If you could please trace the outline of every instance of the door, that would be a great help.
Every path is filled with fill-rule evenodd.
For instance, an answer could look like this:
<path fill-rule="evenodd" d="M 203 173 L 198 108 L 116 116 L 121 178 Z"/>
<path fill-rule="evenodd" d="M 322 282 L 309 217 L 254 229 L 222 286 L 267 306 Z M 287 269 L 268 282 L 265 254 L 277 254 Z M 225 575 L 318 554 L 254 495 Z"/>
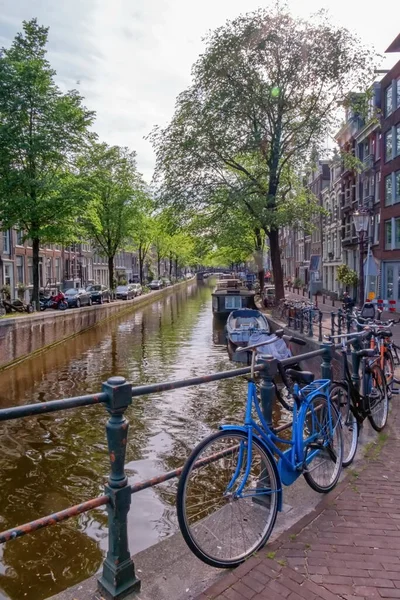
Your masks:
<path fill-rule="evenodd" d="M 397 310 L 400 305 L 400 263 L 396 262 L 386 263 L 384 265 L 383 300 L 395 300 Z"/>
<path fill-rule="evenodd" d="M 4 261 L 3 264 L 3 277 L 4 285 L 8 286 L 10 289 L 11 298 L 13 299 L 15 295 L 14 284 L 14 280 L 13 263 L 11 262 Z"/>

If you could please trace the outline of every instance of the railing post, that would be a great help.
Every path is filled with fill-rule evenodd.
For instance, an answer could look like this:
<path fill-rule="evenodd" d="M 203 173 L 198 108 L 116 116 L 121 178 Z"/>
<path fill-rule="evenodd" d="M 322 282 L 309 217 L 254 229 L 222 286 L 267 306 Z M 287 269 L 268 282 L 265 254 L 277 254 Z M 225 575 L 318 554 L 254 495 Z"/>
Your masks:
<path fill-rule="evenodd" d="M 110 475 L 105 486 L 105 493 L 109 496 L 110 500 L 107 506 L 108 516 L 109 542 L 107 555 L 103 565 L 103 572 L 98 582 L 99 589 L 104 597 L 108 600 L 119 600 L 131 592 L 140 590 L 140 581 L 136 578 L 134 565 L 129 550 L 128 542 L 127 517 L 131 502 L 131 492 L 127 477 L 124 469 L 128 430 L 128 423 L 124 416 L 124 412 L 132 403 L 132 386 L 122 377 L 111 377 L 101 388 L 108 396 L 106 407 L 110 417 L 106 426 L 108 446 L 110 458 Z"/>
<path fill-rule="evenodd" d="M 342 311 L 339 307 L 337 314 L 338 320 L 338 335 L 341 335 L 342 317 Z"/>
<path fill-rule="evenodd" d="M 334 336 L 335 334 L 335 313 L 333 312 L 331 312 L 331 335 Z"/>
<path fill-rule="evenodd" d="M 359 389 L 360 387 L 360 374 L 359 376 L 361 357 L 356 354 L 361 349 L 361 345 L 357 337 L 352 344 L 351 358 L 352 362 L 352 371 L 351 378 L 356 388 Z"/>
<path fill-rule="evenodd" d="M 301 334 L 304 333 L 304 310 L 302 309 L 300 309 L 300 323 L 299 330 Z"/>
<path fill-rule="evenodd" d="M 296 330 L 297 330 L 297 319 L 298 309 L 296 308 L 294 308 L 294 325 L 293 329 Z"/>
<path fill-rule="evenodd" d="M 351 316 L 348 310 L 346 314 L 347 329 L 347 333 L 349 334 L 351 330 Z"/>
<path fill-rule="evenodd" d="M 309 314 L 308 312 L 309 318 L 309 322 L 308 335 L 309 337 L 313 337 L 313 317 L 314 311 L 313 309 L 309 309 Z"/>
<path fill-rule="evenodd" d="M 321 349 L 324 349 L 324 352 L 322 356 L 323 360 L 321 364 L 321 375 L 322 379 L 328 379 L 333 380 L 332 362 L 334 350 L 334 344 L 331 342 L 321 343 Z"/>
<path fill-rule="evenodd" d="M 319 314 L 318 327 L 319 331 L 318 336 L 318 341 L 321 342 L 322 342 L 322 322 L 323 314 L 321 310 L 319 310 Z"/>
<path fill-rule="evenodd" d="M 261 375 L 260 392 L 262 413 L 268 426 L 272 428 L 273 418 L 273 407 L 275 396 L 275 390 L 274 379 L 277 374 L 277 359 L 265 356 L 262 356 L 257 359 L 257 364 L 262 364 L 264 368 L 260 373 Z"/>

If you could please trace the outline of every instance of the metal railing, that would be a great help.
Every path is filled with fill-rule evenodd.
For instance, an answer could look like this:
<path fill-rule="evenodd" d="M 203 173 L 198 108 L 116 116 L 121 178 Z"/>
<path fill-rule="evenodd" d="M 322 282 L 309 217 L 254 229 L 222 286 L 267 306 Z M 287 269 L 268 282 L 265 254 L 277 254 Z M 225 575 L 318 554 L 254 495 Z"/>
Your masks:
<path fill-rule="evenodd" d="M 113 377 L 103 384 L 101 393 L 8 408 L 0 409 L 0 421 L 5 421 L 98 404 L 104 404 L 110 416 L 106 426 L 106 430 L 110 463 L 110 472 L 103 495 L 25 524 L 0 532 L 0 543 L 4 543 L 102 506 L 106 506 L 108 514 L 108 551 L 104 561 L 102 574 L 98 580 L 98 588 L 107 599 L 114 599 L 140 589 L 140 581 L 136 576 L 134 563 L 129 552 L 128 539 L 127 517 L 130 507 L 132 494 L 180 476 L 183 467 L 148 480 L 130 486 L 125 471 L 125 459 L 129 424 L 124 414 L 134 398 L 139 396 L 203 384 L 250 374 L 251 367 L 241 368 L 183 380 L 133 387 L 122 377 Z M 277 373 L 277 360 L 270 357 L 260 357 L 254 370 L 261 374 L 260 389 L 261 407 L 267 423 L 272 426 L 272 412 L 275 395 L 274 379 Z M 321 372 L 323 378 L 332 378 L 332 360 L 335 348 L 332 343 L 324 343 L 319 349 L 280 361 L 286 367 L 318 356 L 322 356 Z M 291 427 L 291 422 L 274 429 L 278 432 Z"/>

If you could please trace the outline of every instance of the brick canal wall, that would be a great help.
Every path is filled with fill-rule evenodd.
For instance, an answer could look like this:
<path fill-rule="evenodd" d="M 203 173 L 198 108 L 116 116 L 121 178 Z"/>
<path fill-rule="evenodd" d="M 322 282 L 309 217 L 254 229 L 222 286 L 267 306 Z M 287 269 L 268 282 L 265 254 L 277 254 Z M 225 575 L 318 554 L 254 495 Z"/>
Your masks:
<path fill-rule="evenodd" d="M 37 353 L 49 348 L 97 325 L 115 316 L 121 316 L 124 312 L 128 313 L 138 308 L 151 303 L 194 281 L 190 279 L 161 290 L 157 290 L 128 301 L 117 301 L 109 304 L 95 305 L 78 309 L 69 309 L 65 311 L 48 310 L 30 315 L 0 319 L 0 370 L 11 366 Z"/>

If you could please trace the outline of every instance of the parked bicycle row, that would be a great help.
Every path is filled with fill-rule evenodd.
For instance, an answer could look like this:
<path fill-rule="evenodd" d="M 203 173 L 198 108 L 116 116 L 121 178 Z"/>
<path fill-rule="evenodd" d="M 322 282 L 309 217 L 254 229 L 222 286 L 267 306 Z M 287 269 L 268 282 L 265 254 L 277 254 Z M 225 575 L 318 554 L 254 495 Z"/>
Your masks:
<path fill-rule="evenodd" d="M 282 341 L 305 345 L 304 339 L 286 335 L 281 329 L 266 340 L 236 349 L 236 353 L 251 355 L 251 374 L 249 379 L 243 424 L 225 425 L 204 440 L 194 449 L 183 468 L 178 487 L 177 506 L 179 525 L 185 541 L 198 558 L 214 567 L 229 568 L 238 565 L 264 545 L 272 533 L 278 512 L 282 507 L 283 487 L 291 485 L 302 475 L 313 490 L 322 494 L 331 491 L 339 480 L 342 468 L 351 464 L 356 454 L 360 429 L 367 418 L 376 431 L 381 431 L 387 423 L 389 412 L 389 399 L 397 390 L 394 368 L 399 362 L 398 349 L 390 339 L 395 321 L 371 321 L 365 324 L 357 320 L 358 331 L 326 337 L 326 344 L 319 350 L 302 356 L 308 360 L 311 355 L 323 355 L 322 378 L 316 379 L 313 373 L 301 369 L 301 356 L 280 360 L 269 356 L 268 346 Z M 292 418 L 290 437 L 284 437 L 279 433 L 283 428 L 274 428 L 272 424 L 272 404 L 276 399 Z M 340 376 L 335 381 L 331 363 L 334 357 L 340 361 Z M 352 359 L 352 370 L 349 365 L 349 351 Z"/>

